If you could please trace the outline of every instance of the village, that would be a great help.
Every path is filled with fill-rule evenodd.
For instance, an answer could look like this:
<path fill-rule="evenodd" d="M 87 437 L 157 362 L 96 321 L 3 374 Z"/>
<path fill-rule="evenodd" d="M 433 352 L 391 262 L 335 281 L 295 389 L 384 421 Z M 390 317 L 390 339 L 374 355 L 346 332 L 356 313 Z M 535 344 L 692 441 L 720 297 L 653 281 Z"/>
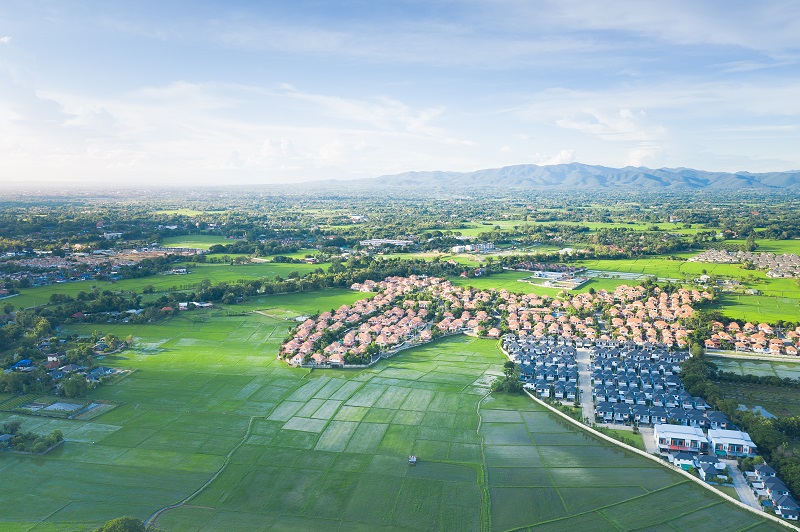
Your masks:
<path fill-rule="evenodd" d="M 778 254 L 772 253 L 760 253 L 745 251 L 731 252 L 724 250 L 709 249 L 689 259 L 692 262 L 702 262 L 728 264 L 743 263 L 750 263 L 754 269 L 766 270 L 767 277 L 778 278 L 787 278 L 800 277 L 800 256 L 793 253 Z"/>
<path fill-rule="evenodd" d="M 120 267 L 133 266 L 144 260 L 172 255 L 185 257 L 205 253 L 205 250 L 190 248 L 164 248 L 156 246 L 146 248 L 116 249 L 102 249 L 91 251 L 74 250 L 56 254 L 51 251 L 36 250 L 32 248 L 17 252 L 9 252 L 0 257 L 0 274 L 5 282 L 23 287 L 45 286 L 56 283 L 95 280 L 118 280 L 122 278 L 119 272 Z M 11 295 L 7 288 L 4 293 L 0 293 L 0 297 Z"/>
<path fill-rule="evenodd" d="M 487 291 L 456 286 L 443 279 L 421 276 L 355 283 L 351 289 L 369 294 L 379 292 L 371 299 L 364 299 L 304 321 L 282 347 L 280 354 L 292 364 L 345 365 L 347 355 L 360 359 L 398 348 L 409 342 L 426 342 L 441 334 L 466 332 L 495 339 L 508 332 L 537 339 L 556 336 L 571 345 L 586 347 L 629 342 L 638 346 L 661 344 L 668 349 L 686 349 L 691 331 L 683 322 L 694 314 L 694 306 L 712 300 L 710 292 L 679 288 L 669 295 L 656 286 L 649 295 L 643 284 L 634 287 L 619 285 L 612 293 L 605 290 L 573 294 L 563 291 L 556 297 L 514 294 L 504 289 Z M 740 325 L 733 320 L 726 326 L 720 322 L 713 322 L 714 335 L 705 340 L 705 348 L 788 355 L 797 355 L 800 344 L 800 328 L 781 333 L 767 323 Z"/>

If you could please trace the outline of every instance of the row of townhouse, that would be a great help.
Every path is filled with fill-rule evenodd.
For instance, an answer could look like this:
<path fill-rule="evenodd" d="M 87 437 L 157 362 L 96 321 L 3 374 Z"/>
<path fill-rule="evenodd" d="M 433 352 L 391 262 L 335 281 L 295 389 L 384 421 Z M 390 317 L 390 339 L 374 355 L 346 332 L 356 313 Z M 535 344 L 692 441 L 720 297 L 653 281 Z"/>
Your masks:
<path fill-rule="evenodd" d="M 762 464 L 755 467 L 755 471 L 746 473 L 748 483 L 753 490 L 755 495 L 761 499 L 765 510 L 772 509 L 775 514 L 788 520 L 797 521 L 800 516 L 800 506 L 792 496 L 788 487 L 778 478 L 775 470 L 767 464 Z"/>
<path fill-rule="evenodd" d="M 650 424 L 662 419 L 689 425 L 704 425 L 702 413 L 710 407 L 700 397 L 693 397 L 684 390 L 682 382 L 678 376 L 680 364 L 690 356 L 686 351 L 670 352 L 663 345 L 653 344 L 639 348 L 628 343 L 620 347 L 596 347 L 590 351 L 592 396 L 596 406 L 596 419 L 601 422 L 633 422 Z M 694 410 L 701 411 L 699 415 L 686 413 Z"/>
<path fill-rule="evenodd" d="M 520 370 L 520 377 L 524 388 L 534 391 L 539 397 L 571 401 L 575 401 L 578 394 L 578 373 L 575 348 L 570 345 L 552 345 L 547 341 L 535 341 L 530 338 L 519 338 L 510 334 L 503 337 L 503 346 L 511 360 L 519 364 Z"/>
<path fill-rule="evenodd" d="M 709 429 L 714 428 L 732 428 L 733 426 L 729 419 L 722 412 L 706 410 L 685 410 L 681 408 L 668 408 L 660 406 L 652 406 L 641 404 L 615 403 L 602 401 L 595 405 L 595 418 L 598 423 L 634 424 L 641 425 L 672 424 L 678 426 L 692 427 Z"/>

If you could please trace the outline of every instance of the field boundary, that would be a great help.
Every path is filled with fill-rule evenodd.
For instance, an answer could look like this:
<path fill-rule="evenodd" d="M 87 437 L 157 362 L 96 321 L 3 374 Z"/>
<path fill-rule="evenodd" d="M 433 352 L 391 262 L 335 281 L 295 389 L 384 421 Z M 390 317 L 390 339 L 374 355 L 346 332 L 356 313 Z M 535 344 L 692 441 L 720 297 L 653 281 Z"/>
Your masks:
<path fill-rule="evenodd" d="M 485 444 L 485 438 L 480 432 L 482 424 L 481 406 L 484 400 L 491 395 L 491 391 L 483 395 L 477 403 L 476 412 L 479 421 L 476 430 L 477 435 L 480 439 L 482 480 L 481 478 L 481 502 L 482 530 L 491 531 L 491 500 L 488 476 L 488 467 L 486 463 Z"/>
<path fill-rule="evenodd" d="M 746 504 L 707 484 L 699 478 L 693 476 L 681 468 L 677 468 L 650 454 L 623 443 L 609 436 L 604 435 L 591 427 L 587 426 L 565 414 L 536 397 L 526 390 L 523 391 L 537 403 L 546 408 L 551 412 L 557 415 L 583 430 L 599 438 L 657 463 L 666 468 L 676 472 L 691 480 L 705 489 L 711 491 L 725 500 L 734 504 L 740 508 L 794 530 L 800 531 L 800 528 L 764 511 L 759 511 Z"/>
<path fill-rule="evenodd" d="M 145 522 L 145 527 L 155 526 L 157 520 L 164 512 L 186 506 L 186 503 L 198 495 L 209 486 L 212 482 L 216 480 L 229 464 L 233 455 L 247 440 L 250 437 L 254 420 L 258 418 L 255 416 L 251 416 L 245 433 L 241 441 L 227 454 L 223 463 L 220 467 L 207 481 L 194 491 L 183 499 L 176 503 L 162 507 L 150 515 Z"/>

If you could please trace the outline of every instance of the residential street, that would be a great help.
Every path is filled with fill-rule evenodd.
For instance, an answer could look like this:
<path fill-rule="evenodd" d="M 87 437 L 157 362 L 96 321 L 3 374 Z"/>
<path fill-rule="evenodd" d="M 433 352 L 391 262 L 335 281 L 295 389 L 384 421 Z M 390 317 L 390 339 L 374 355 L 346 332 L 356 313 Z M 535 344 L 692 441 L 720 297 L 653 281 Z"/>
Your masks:
<path fill-rule="evenodd" d="M 577 348 L 575 357 L 578 367 L 578 387 L 580 394 L 580 398 L 583 414 L 582 412 L 583 419 L 589 418 L 590 422 L 594 420 L 594 408 L 592 398 L 592 387 L 590 383 L 590 375 L 591 377 L 589 350 L 588 348 Z"/>

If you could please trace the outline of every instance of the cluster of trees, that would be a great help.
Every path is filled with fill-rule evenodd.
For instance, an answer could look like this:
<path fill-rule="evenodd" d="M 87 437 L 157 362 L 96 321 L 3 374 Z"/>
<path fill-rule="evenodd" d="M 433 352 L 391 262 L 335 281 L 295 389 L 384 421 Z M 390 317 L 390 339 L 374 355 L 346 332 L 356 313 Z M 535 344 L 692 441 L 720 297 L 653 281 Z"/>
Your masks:
<path fill-rule="evenodd" d="M 12 420 L 3 424 L 0 431 L 0 435 L 9 435 L 13 436 L 6 444 L 9 449 L 21 452 L 37 453 L 38 454 L 45 452 L 63 440 L 63 435 L 61 431 L 57 429 L 46 435 L 42 435 L 31 432 L 21 432 L 21 421 L 17 420 Z"/>
<path fill-rule="evenodd" d="M 520 370 L 519 365 L 509 360 L 504 363 L 503 370 L 503 377 L 495 379 L 492 383 L 491 388 L 491 392 L 500 392 L 512 394 L 517 394 L 521 393 L 523 388 L 520 378 Z"/>

